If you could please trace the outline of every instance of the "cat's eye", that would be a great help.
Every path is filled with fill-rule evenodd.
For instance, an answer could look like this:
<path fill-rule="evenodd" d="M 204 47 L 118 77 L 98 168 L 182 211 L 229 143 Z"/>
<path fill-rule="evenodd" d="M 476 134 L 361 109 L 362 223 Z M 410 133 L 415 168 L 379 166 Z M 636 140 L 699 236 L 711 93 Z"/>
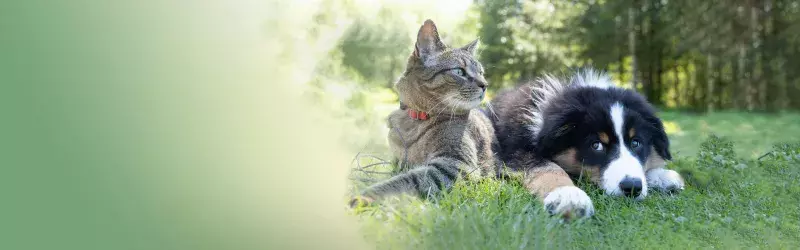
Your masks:
<path fill-rule="evenodd" d="M 452 70 L 454 74 L 464 77 L 466 76 L 466 73 L 464 69 L 460 68 L 457 68 Z"/>
<path fill-rule="evenodd" d="M 636 139 L 633 139 L 631 142 L 631 147 L 634 149 L 636 149 L 640 147 L 641 146 L 640 142 Z"/>
<path fill-rule="evenodd" d="M 597 152 L 603 151 L 604 148 L 603 147 L 602 143 L 598 142 L 594 142 L 591 146 L 594 151 L 599 151 Z"/>

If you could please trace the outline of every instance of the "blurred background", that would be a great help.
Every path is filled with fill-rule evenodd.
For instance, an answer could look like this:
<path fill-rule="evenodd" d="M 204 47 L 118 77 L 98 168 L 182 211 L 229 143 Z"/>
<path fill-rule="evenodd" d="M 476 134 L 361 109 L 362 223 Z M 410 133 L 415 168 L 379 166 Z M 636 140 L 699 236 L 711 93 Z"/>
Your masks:
<path fill-rule="evenodd" d="M 4 197 L 0 210 L 0 249 L 350 249 L 364 245 L 351 217 L 346 216 L 345 204 L 351 159 L 359 152 L 386 155 L 386 114 L 398 106 L 392 85 L 400 75 L 422 21 L 433 18 L 446 43 L 458 47 L 480 36 L 479 60 L 484 64 L 493 92 L 544 72 L 558 73 L 589 64 L 609 71 L 620 85 L 638 90 L 659 107 L 678 156 L 694 155 L 701 141 L 712 132 L 732 138 L 741 157 L 760 156 L 775 142 L 797 141 L 800 134 L 800 72 L 796 72 L 800 45 L 800 1 L 780 0 L 748 1 L 691 1 L 685 0 L 587 1 L 349 0 L 249 1 L 115 1 L 81 0 L 56 2 L 31 0 L 4 2 L 0 8 L 0 145 L 0 196 Z"/>
<path fill-rule="evenodd" d="M 608 71 L 620 86 L 636 89 L 662 110 L 677 151 L 695 151 L 701 137 L 710 133 L 735 136 L 745 145 L 741 152 L 749 156 L 769 147 L 778 138 L 765 135 L 773 133 L 796 138 L 800 121 L 794 111 L 800 109 L 800 72 L 794 70 L 800 67 L 800 1 L 786 0 L 695 1 L 681 0 L 599 0 L 565 1 L 538 0 L 520 1 L 348 1 L 323 0 L 306 31 L 309 36 L 330 39 L 323 43 L 329 49 L 321 54 L 309 87 L 315 98 L 327 102 L 337 115 L 357 127 L 366 127 L 346 139 L 355 148 L 380 149 L 387 131 L 384 121 L 385 114 L 397 106 L 397 97 L 390 88 L 402 72 L 413 45 L 417 29 L 425 18 L 434 19 L 446 44 L 459 47 L 480 36 L 479 58 L 490 81 L 490 93 L 536 77 L 544 73 L 565 73 L 578 67 L 591 66 Z"/>

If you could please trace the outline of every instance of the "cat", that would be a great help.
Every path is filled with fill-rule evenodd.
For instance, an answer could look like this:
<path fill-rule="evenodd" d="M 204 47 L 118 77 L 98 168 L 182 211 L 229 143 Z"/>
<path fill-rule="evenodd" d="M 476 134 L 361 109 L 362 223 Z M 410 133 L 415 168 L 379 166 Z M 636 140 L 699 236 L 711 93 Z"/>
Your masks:
<path fill-rule="evenodd" d="M 387 119 L 390 128 L 388 139 L 392 153 L 401 166 L 410 166 L 407 170 L 389 179 L 373 185 L 351 199 L 350 206 L 355 207 L 369 204 L 377 200 L 394 195 L 409 194 L 427 198 L 449 189 L 457 180 L 499 176 L 499 159 L 495 156 L 498 146 L 491 120 L 478 108 L 485 95 L 488 82 L 484 77 L 484 68 L 475 58 L 478 39 L 461 48 L 450 48 L 441 41 L 434 21 L 426 20 L 419 30 L 413 52 L 408 60 L 406 70 L 395 85 L 401 104 L 399 109 L 392 112 Z"/>

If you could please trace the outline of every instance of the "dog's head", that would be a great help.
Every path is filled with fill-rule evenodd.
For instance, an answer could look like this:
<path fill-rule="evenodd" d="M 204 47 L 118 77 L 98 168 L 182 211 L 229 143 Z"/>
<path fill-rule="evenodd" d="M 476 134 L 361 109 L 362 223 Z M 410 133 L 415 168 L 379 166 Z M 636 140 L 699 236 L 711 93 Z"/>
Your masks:
<path fill-rule="evenodd" d="M 669 142 L 660 119 L 656 117 L 653 107 L 639 94 L 635 91 L 614 87 L 606 76 L 596 77 L 580 76 L 572 79 L 573 83 L 559 95 L 549 100 L 543 110 L 543 124 L 533 140 L 537 154 L 554 161 L 571 173 L 579 173 L 589 177 L 609 195 L 627 195 L 640 199 L 646 197 L 648 189 L 645 173 L 648 169 L 665 166 L 665 160 L 670 160 Z"/>

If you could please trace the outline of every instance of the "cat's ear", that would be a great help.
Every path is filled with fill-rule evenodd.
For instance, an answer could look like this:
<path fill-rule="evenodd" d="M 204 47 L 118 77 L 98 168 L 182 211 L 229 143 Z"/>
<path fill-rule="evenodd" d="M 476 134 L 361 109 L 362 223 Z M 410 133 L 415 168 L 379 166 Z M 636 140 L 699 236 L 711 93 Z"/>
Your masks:
<path fill-rule="evenodd" d="M 475 57 L 477 49 L 479 45 L 479 39 L 475 39 L 475 40 L 471 42 L 463 47 L 461 49 L 468 52 Z"/>
<path fill-rule="evenodd" d="M 443 52 L 447 48 L 445 44 L 441 41 L 436 27 L 434 23 L 428 18 L 421 27 L 418 33 L 417 40 L 415 44 L 415 49 L 413 55 L 419 58 L 425 58 L 431 55 Z"/>

